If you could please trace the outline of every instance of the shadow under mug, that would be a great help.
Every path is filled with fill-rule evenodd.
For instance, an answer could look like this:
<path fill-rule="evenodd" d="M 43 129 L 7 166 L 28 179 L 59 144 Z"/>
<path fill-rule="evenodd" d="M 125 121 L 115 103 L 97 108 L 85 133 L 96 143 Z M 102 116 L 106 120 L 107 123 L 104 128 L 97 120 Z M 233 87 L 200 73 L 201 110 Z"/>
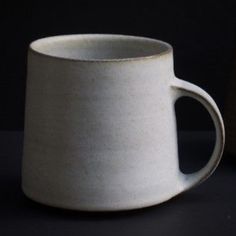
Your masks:
<path fill-rule="evenodd" d="M 24 153 L 23 157 L 22 180 L 23 191 L 29 198 L 48 205 L 70 209 L 93 211 L 108 211 L 140 208 L 160 203 L 165 201 L 205 180 L 216 168 L 220 160 L 224 145 L 224 125 L 219 111 L 213 99 L 203 90 L 197 86 L 185 81 L 176 78 L 173 69 L 173 54 L 172 47 L 167 43 L 153 39 L 141 37 L 117 35 L 90 34 L 92 35 L 71 35 L 50 37 L 34 41 L 29 48 L 25 119 Z M 216 130 L 216 143 L 211 157 L 206 166 L 196 173 L 184 174 L 179 170 L 178 158 L 176 120 L 174 105 L 177 99 L 183 96 L 188 96 L 197 100 L 204 105 L 212 117 Z"/>

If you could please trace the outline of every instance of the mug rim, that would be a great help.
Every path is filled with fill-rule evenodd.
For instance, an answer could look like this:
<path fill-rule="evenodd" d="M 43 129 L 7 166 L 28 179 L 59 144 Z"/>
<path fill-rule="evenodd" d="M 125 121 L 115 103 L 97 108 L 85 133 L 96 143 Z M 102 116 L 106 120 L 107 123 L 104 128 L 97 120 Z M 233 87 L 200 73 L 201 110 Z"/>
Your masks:
<path fill-rule="evenodd" d="M 35 54 L 49 58 L 60 60 L 72 61 L 81 62 L 118 62 L 137 61 L 151 59 L 156 59 L 171 54 L 173 50 L 172 46 L 168 43 L 161 40 L 156 39 L 147 37 L 118 34 L 70 34 L 66 35 L 59 35 L 46 37 L 35 40 L 30 43 L 29 47 L 29 51 Z M 70 40 L 87 40 L 92 39 L 94 40 L 99 39 L 103 39 L 118 40 L 133 40 L 137 42 L 148 43 L 152 43 L 154 45 L 163 47 L 164 49 L 159 52 L 153 53 L 149 55 L 140 56 L 134 57 L 110 58 L 77 58 L 61 56 L 51 54 L 43 51 L 43 46 L 48 43 L 49 45 L 55 43 L 62 41 L 68 42 Z"/>

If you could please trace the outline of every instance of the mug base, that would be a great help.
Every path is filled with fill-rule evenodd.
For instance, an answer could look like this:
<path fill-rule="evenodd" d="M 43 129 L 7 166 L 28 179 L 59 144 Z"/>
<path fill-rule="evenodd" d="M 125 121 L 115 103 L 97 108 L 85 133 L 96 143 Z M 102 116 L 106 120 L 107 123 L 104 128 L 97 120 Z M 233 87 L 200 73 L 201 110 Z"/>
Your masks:
<path fill-rule="evenodd" d="M 104 207 L 94 206 L 73 206 L 69 204 L 57 203 L 51 201 L 47 201 L 46 199 L 41 198 L 38 196 L 36 196 L 28 191 L 22 186 L 22 190 L 25 196 L 29 199 L 33 201 L 43 205 L 61 209 L 68 210 L 76 211 L 91 212 L 116 212 L 123 211 L 136 210 L 144 208 L 146 208 L 161 204 L 175 197 L 180 194 L 169 197 L 153 202 L 147 202 L 144 204 L 137 204 L 122 206 L 117 205 Z"/>

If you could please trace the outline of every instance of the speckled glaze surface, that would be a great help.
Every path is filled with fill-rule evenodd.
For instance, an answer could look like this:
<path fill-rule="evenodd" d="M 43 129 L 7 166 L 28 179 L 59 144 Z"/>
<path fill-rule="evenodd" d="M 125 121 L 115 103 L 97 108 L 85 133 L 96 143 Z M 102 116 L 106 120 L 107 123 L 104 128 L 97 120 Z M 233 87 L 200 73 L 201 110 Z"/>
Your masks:
<path fill-rule="evenodd" d="M 23 191 L 29 198 L 48 205 L 70 209 L 90 211 L 109 211 L 133 209 L 157 204 L 167 200 L 184 191 L 204 180 L 213 172 L 220 160 L 224 144 L 224 128 L 222 118 L 216 105 L 210 96 L 200 88 L 187 82 L 176 78 L 173 69 L 173 53 L 170 45 L 161 41 L 140 37 L 117 35 L 69 35 L 45 38 L 31 43 L 29 51 L 25 119 L 25 129 L 22 180 Z M 180 172 L 178 162 L 176 122 L 174 106 L 176 100 L 182 96 L 189 96 L 195 98 L 203 104 L 212 116 L 216 129 L 216 144 L 211 158 L 206 166 L 198 172 L 187 175 Z"/>

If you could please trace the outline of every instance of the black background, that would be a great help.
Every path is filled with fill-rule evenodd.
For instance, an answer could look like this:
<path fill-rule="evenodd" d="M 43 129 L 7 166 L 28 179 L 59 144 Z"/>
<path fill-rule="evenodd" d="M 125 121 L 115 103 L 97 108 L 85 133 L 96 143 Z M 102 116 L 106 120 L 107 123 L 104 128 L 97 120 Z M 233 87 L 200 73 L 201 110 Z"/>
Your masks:
<path fill-rule="evenodd" d="M 34 1 L 25 4 L 20 0 L 19 5 L 13 4 L 2 4 L 0 18 L 1 33 L 0 42 L 0 89 L 1 99 L 0 130 L 23 130 L 24 121 L 24 105 L 26 74 L 27 48 L 30 41 L 43 37 L 64 34 L 87 33 L 107 33 L 137 35 L 156 38 L 169 42 L 174 48 L 175 72 L 177 77 L 193 82 L 209 92 L 218 104 L 221 111 L 223 111 L 227 84 L 231 72 L 236 43 L 236 16 L 233 1 L 156 1 L 152 4 L 135 4 L 130 6 L 112 1 L 110 6 L 95 6 L 94 3 L 84 4 L 78 1 L 74 4 L 68 1 L 64 4 L 59 1 L 53 4 Z M 212 123 L 206 111 L 196 102 L 188 98 L 179 100 L 176 106 L 179 129 L 212 129 Z"/>
<path fill-rule="evenodd" d="M 117 1 L 111 2 L 111 6 L 96 6 L 90 2 L 86 4 L 79 1 L 73 4 L 69 1 L 53 3 L 40 1 L 8 3 L 0 3 L 0 130 L 23 130 L 24 120 L 24 105 L 26 74 L 27 48 L 30 42 L 39 38 L 53 35 L 81 33 L 107 33 L 124 34 L 145 36 L 160 39 L 171 43 L 174 48 L 175 70 L 176 76 L 197 84 L 211 94 L 223 112 L 228 83 L 231 73 L 236 52 L 236 9 L 234 1 L 178 1 L 156 0 L 154 4 L 143 3 L 130 6 Z M 235 156 L 224 155 L 222 163 L 211 178 L 199 186 L 162 205 L 142 210 L 113 214 L 102 214 L 64 211 L 48 207 L 32 202 L 25 197 L 21 190 L 21 168 L 23 137 L 23 132 L 16 132 L 0 131 L 1 160 L 0 171 L 0 235 L 73 235 L 214 235 L 235 235 L 236 225 Z M 184 132 L 180 132 L 179 139 L 180 169 L 189 173 L 197 170 L 206 164 L 214 145 L 214 137 L 213 133 Z M 176 106 L 179 129 L 184 130 L 205 130 L 213 128 L 210 117 L 200 104 L 191 99 L 184 98 L 177 102 Z"/>

